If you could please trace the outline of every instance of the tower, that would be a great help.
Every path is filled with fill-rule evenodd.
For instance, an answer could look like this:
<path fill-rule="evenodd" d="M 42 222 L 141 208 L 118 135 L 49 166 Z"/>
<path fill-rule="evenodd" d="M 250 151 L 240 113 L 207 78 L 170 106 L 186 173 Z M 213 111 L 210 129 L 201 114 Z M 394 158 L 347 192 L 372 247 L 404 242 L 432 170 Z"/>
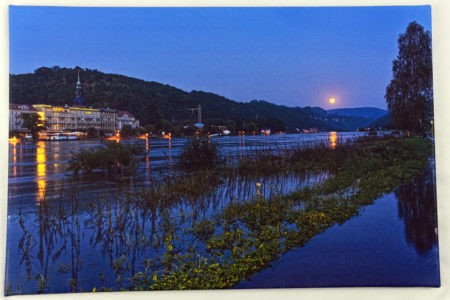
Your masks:
<path fill-rule="evenodd" d="M 78 79 L 76 85 L 76 98 L 81 97 L 82 97 L 82 85 L 80 79 L 80 73 L 78 69 Z"/>
<path fill-rule="evenodd" d="M 76 85 L 76 94 L 74 99 L 73 100 L 73 105 L 77 106 L 82 107 L 86 106 L 86 100 L 82 95 L 82 85 L 80 79 L 80 72 L 78 69 L 78 77 Z"/>

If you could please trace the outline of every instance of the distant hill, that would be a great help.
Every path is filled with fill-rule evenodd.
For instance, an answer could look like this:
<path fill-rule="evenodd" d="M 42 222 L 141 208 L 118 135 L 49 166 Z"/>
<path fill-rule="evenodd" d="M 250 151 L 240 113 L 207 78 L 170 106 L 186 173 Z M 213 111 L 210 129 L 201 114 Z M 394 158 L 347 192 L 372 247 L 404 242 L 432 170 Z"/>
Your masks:
<path fill-rule="evenodd" d="M 368 127 L 369 127 L 377 129 L 394 129 L 395 126 L 394 125 L 392 117 L 390 113 L 388 113 L 383 116 L 373 121 Z"/>
<path fill-rule="evenodd" d="M 335 115 L 346 116 L 359 117 L 371 119 L 376 119 L 381 117 L 387 114 L 387 110 L 382 109 L 373 107 L 360 107 L 356 108 L 346 108 L 327 110 L 328 114 Z"/>
<path fill-rule="evenodd" d="M 142 125 L 150 125 L 160 128 L 164 126 L 180 126 L 184 124 L 192 124 L 196 117 L 187 109 L 202 105 L 203 122 L 212 125 L 224 125 L 234 130 L 258 130 L 264 127 L 274 130 L 291 130 L 311 128 L 317 128 L 321 130 L 354 130 L 367 121 L 362 116 L 349 113 L 347 109 L 335 110 L 332 114 L 320 108 L 314 107 L 289 107 L 260 100 L 255 100 L 245 103 L 234 101 L 216 94 L 200 91 L 187 92 L 172 86 L 152 81 L 147 81 L 116 74 L 108 74 L 95 70 L 79 68 L 65 68 L 56 66 L 51 68 L 43 67 L 36 69 L 34 73 L 10 75 L 10 103 L 32 104 L 41 103 L 55 105 L 71 105 L 74 97 L 78 71 L 83 87 L 83 95 L 87 100 L 87 105 L 91 107 L 105 107 L 129 111 L 139 119 Z M 368 110 L 373 114 L 377 113 L 369 108 L 362 108 L 360 114 Z"/>
<path fill-rule="evenodd" d="M 360 107 L 356 108 L 344 108 L 328 110 L 327 113 L 330 119 L 337 119 L 342 117 L 346 117 L 346 123 L 348 127 L 353 129 L 355 128 L 368 127 L 377 119 L 387 114 L 387 111 L 385 110 L 373 107 Z"/>

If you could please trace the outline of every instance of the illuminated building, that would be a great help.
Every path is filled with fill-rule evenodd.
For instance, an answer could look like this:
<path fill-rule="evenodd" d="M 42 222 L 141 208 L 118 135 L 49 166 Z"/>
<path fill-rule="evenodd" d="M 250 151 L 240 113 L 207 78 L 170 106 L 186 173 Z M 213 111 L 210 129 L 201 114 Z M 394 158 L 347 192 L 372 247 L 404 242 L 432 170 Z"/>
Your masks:
<path fill-rule="evenodd" d="M 101 123 L 100 125 L 100 129 L 104 131 L 108 131 L 112 132 L 118 129 L 117 122 L 117 110 L 115 110 L 107 108 L 104 108 L 100 109 L 100 119 Z"/>
<path fill-rule="evenodd" d="M 46 122 L 47 130 L 52 131 L 75 130 L 85 130 L 91 127 L 100 130 L 101 128 L 101 116 L 100 109 L 88 108 L 82 107 L 56 106 L 37 104 L 32 106 L 38 111 L 38 114 L 41 113 Z"/>
<path fill-rule="evenodd" d="M 139 126 L 139 122 L 130 112 L 126 111 L 119 110 L 117 113 L 117 129 L 121 130 L 125 124 L 126 125 L 132 126 L 130 127 L 134 129 Z"/>

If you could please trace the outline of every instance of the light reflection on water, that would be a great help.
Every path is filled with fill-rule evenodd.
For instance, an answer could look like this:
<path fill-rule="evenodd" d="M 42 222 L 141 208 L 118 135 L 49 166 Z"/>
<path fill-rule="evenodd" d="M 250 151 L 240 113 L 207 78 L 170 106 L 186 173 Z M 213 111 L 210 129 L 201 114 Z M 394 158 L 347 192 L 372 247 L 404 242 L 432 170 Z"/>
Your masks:
<path fill-rule="evenodd" d="M 311 186 L 325 179 L 327 174 L 300 178 L 295 176 L 258 178 L 249 179 L 241 177 L 228 180 L 206 192 L 197 195 L 181 194 L 176 202 L 172 198 L 170 192 L 154 205 L 143 201 L 146 197 L 139 199 L 127 193 L 122 196 L 104 194 L 98 197 L 83 196 L 83 201 L 78 201 L 76 190 L 65 192 L 63 197 L 49 198 L 41 203 L 38 210 L 11 214 L 8 220 L 8 272 L 9 283 L 17 283 L 16 279 L 22 279 L 21 286 L 25 293 L 38 293 L 36 279 L 39 274 L 43 274 L 47 280 L 46 292 L 86 291 L 104 285 L 118 289 L 121 285 L 115 281 L 118 276 L 129 278 L 137 272 L 142 271 L 144 259 L 158 257 L 164 252 L 167 235 L 176 236 L 175 247 L 178 251 L 183 251 L 189 245 L 196 245 L 202 252 L 205 248 L 190 230 L 196 222 L 208 219 L 214 220 L 216 215 L 231 203 L 245 201 L 256 196 L 256 182 L 261 182 L 263 187 L 262 194 L 267 196 L 295 190 L 300 186 Z M 124 262 L 125 268 L 117 271 L 118 259 Z M 124 281 L 122 286 L 126 287 L 129 282 Z"/>
<path fill-rule="evenodd" d="M 36 167 L 37 171 L 36 173 L 37 183 L 38 199 L 36 200 L 40 201 L 44 199 L 45 198 L 46 188 L 47 183 L 45 178 L 47 174 L 47 167 L 46 165 L 47 161 L 46 156 L 47 158 L 46 151 L 46 143 L 42 141 L 38 142 L 37 141 L 36 156 Z"/>
<path fill-rule="evenodd" d="M 35 144 L 29 143 L 20 143 L 10 144 L 9 200 L 13 206 L 16 199 L 28 203 L 33 202 L 37 203 L 44 198 L 46 190 L 49 194 L 61 191 L 63 185 L 73 178 L 67 168 L 71 153 L 81 150 L 98 146 L 101 141 L 95 140 L 83 140 L 81 141 L 57 141 L 47 142 L 41 141 Z M 328 142 L 333 148 L 337 140 L 337 136 L 343 140 L 354 138 L 362 133 L 316 133 L 318 134 L 295 135 L 290 134 L 265 136 L 250 136 L 212 137 L 211 140 L 216 143 L 224 156 L 229 157 L 235 157 L 239 155 L 243 155 L 248 151 L 267 149 L 273 150 L 302 144 L 307 145 L 319 142 Z M 134 140 L 120 140 L 127 143 L 134 142 L 140 143 L 144 153 L 140 160 L 140 166 L 137 176 L 133 179 L 134 185 L 149 184 L 154 181 L 162 180 L 166 176 L 174 172 L 177 156 L 187 139 L 178 138 L 162 139 L 147 139 Z M 116 183 L 100 179 L 91 178 L 87 180 L 81 179 L 76 182 L 80 192 L 92 193 L 109 191 Z M 17 151 L 24 155 L 17 156 Z"/>
<path fill-rule="evenodd" d="M 330 132 L 329 141 L 330 139 L 330 147 L 331 149 L 335 149 L 337 145 L 337 141 L 338 137 L 337 136 L 337 132 Z"/>
<path fill-rule="evenodd" d="M 12 149 L 12 173 L 13 177 L 16 177 L 17 175 L 17 143 L 15 142 L 13 143 L 11 143 L 13 148 Z"/>

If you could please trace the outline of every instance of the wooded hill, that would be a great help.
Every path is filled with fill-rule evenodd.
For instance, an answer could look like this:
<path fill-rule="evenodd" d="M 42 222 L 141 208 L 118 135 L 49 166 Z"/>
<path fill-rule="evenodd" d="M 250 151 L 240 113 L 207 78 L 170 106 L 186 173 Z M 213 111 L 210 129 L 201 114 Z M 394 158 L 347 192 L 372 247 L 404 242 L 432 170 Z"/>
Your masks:
<path fill-rule="evenodd" d="M 174 87 L 156 82 L 143 80 L 129 77 L 118 74 L 108 74 L 95 70 L 85 69 L 77 67 L 73 69 L 54 66 L 53 68 L 43 67 L 36 69 L 34 73 L 10 75 L 10 103 L 33 104 L 38 103 L 56 105 L 72 105 L 72 101 L 75 96 L 75 87 L 78 71 L 83 85 L 83 95 L 87 100 L 88 106 L 110 108 L 129 111 L 140 120 L 141 125 L 152 125 L 156 127 L 166 124 L 191 124 L 196 122 L 196 116 L 186 109 L 196 107 L 200 104 L 202 108 L 203 123 L 226 126 L 234 131 L 241 130 L 258 130 L 265 127 L 277 131 L 316 128 L 320 130 L 352 130 L 369 124 L 376 118 L 330 114 L 321 108 L 313 107 L 289 107 L 256 100 L 244 103 L 231 100 L 216 94 L 200 91 L 187 92 Z"/>

